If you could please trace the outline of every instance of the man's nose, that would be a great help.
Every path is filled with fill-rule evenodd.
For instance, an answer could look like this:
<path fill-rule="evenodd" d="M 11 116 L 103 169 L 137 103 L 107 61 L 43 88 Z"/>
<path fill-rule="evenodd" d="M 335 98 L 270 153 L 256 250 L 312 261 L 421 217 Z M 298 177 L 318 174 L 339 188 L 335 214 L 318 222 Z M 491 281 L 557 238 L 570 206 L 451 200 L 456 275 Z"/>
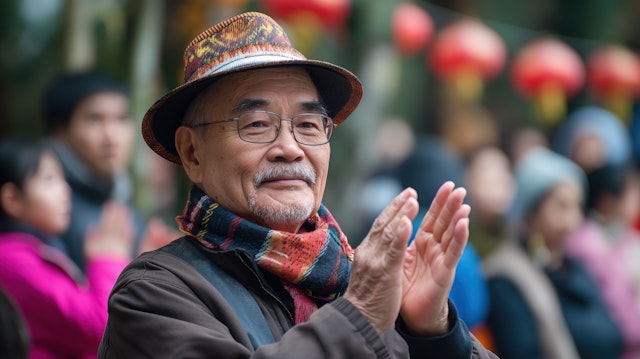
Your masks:
<path fill-rule="evenodd" d="M 276 138 L 276 141 L 279 141 L 283 136 L 288 138 L 286 139 L 292 141 L 299 145 L 295 136 L 294 129 L 293 120 L 289 119 L 284 119 L 284 118 L 280 120 L 280 126 L 281 126 Z M 289 124 L 285 124 L 285 122 L 287 123 Z"/>
<path fill-rule="evenodd" d="M 285 128 L 281 127 L 277 137 L 273 144 L 273 148 L 271 155 L 280 160 L 295 161 L 304 157 L 304 152 L 302 146 L 295 138 L 292 124 L 290 120 L 283 120 L 280 126 L 290 126 Z M 289 124 L 284 124 L 284 122 L 289 122 Z"/>
<path fill-rule="evenodd" d="M 106 119 L 103 124 L 103 131 L 105 139 L 110 143 L 114 143 L 120 140 L 122 136 L 122 126 L 118 119 L 110 119 L 112 120 Z"/>

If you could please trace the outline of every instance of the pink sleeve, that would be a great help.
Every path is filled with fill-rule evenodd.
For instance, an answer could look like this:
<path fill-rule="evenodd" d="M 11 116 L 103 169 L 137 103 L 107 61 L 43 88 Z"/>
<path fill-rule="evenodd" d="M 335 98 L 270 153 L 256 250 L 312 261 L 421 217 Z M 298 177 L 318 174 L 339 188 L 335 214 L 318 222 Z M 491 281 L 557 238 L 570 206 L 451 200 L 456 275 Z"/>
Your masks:
<path fill-rule="evenodd" d="M 616 249 L 608 243 L 594 224 L 586 224 L 570 237 L 567 243 L 567 254 L 583 264 L 596 282 L 602 296 L 613 317 L 619 325 L 627 344 L 638 348 L 636 353 L 640 353 L 640 305 L 640 297 L 634 287 L 624 260 Z"/>
<path fill-rule="evenodd" d="M 24 243 L 15 243 L 8 248 L 4 245 L 0 247 L 0 280 L 17 302 L 27 320 L 34 341 L 47 342 L 54 342 L 56 346 L 75 353 L 95 353 L 101 339 L 107 320 L 107 304 L 109 293 L 119 274 L 129 261 L 121 259 L 109 259 L 105 258 L 91 261 L 87 264 L 87 282 L 80 285 L 58 266 L 41 258 L 35 246 Z"/>

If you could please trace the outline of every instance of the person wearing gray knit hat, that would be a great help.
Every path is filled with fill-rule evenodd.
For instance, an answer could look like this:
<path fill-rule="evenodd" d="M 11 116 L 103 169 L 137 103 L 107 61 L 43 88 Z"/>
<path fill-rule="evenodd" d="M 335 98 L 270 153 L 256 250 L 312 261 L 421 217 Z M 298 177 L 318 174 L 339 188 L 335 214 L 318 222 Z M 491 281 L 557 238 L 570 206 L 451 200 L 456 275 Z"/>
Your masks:
<path fill-rule="evenodd" d="M 578 166 L 565 157 L 545 148 L 535 148 L 528 151 L 516 164 L 515 173 L 517 184 L 516 197 L 513 207 L 513 219 L 519 226 L 516 236 L 505 243 L 485 260 L 484 271 L 488 278 L 491 303 L 487 322 L 492 332 L 500 358 L 551 358 L 574 359 L 620 358 L 622 350 L 622 335 L 604 302 L 596 282 L 581 262 L 569 258 L 566 254 L 566 244 L 569 237 L 583 221 L 583 205 L 585 194 L 585 176 Z"/>
<path fill-rule="evenodd" d="M 527 152 L 516 164 L 514 170 L 517 188 L 515 197 L 512 205 L 511 218 L 515 220 L 523 220 L 539 203 L 546 194 L 558 184 L 564 182 L 576 183 L 581 189 L 586 188 L 587 184 L 585 175 L 581 168 L 577 166 L 574 162 L 548 149 L 541 147 L 536 147 Z"/>
<path fill-rule="evenodd" d="M 627 163 L 632 160 L 632 148 L 631 137 L 628 130 L 622 120 L 613 113 L 604 108 L 596 106 L 584 106 L 572 112 L 559 126 L 553 138 L 552 145 L 553 150 L 569 158 L 587 172 L 605 165 L 618 165 Z"/>

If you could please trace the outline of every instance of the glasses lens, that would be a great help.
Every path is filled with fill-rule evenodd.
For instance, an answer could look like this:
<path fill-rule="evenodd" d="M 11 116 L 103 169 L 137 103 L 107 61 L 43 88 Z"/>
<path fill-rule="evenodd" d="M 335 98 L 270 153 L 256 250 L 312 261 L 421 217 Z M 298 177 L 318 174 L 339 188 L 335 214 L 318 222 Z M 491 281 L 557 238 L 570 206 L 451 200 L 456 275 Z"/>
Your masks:
<path fill-rule="evenodd" d="M 326 116 L 318 114 L 302 114 L 294 117 L 292 123 L 296 140 L 301 144 L 314 145 L 318 145 L 326 143 L 329 141 L 333 126 L 330 118 Z"/>
<path fill-rule="evenodd" d="M 250 111 L 240 115 L 237 122 L 239 135 L 242 140 L 255 143 L 269 143 L 274 141 L 277 137 L 280 129 L 281 123 L 280 117 L 274 113 L 263 111 Z M 300 114 L 291 119 L 294 136 L 297 142 L 307 145 L 319 145 L 327 143 L 330 139 L 333 126 L 331 118 L 318 114 Z"/>
<path fill-rule="evenodd" d="M 272 142 L 276 137 L 280 120 L 275 114 L 259 111 L 247 112 L 240 115 L 238 122 L 238 131 L 241 139 L 250 142 L 265 143 Z"/>

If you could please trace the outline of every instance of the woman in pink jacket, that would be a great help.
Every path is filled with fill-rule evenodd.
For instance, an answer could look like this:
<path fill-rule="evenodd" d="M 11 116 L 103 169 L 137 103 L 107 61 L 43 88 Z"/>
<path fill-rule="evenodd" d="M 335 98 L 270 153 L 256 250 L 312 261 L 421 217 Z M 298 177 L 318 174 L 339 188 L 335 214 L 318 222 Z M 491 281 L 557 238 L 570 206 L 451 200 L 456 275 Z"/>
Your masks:
<path fill-rule="evenodd" d="M 569 239 L 567 245 L 567 255 L 581 261 L 596 281 L 606 303 L 621 329 L 625 343 L 625 359 L 633 359 L 640 358 L 640 265 L 640 235 L 633 225 L 640 209 L 640 189 L 635 168 L 630 164 L 610 164 L 592 170 L 588 175 L 588 184 L 587 219 Z"/>
<path fill-rule="evenodd" d="M 89 235 L 85 247 L 85 253 L 88 265 L 86 275 L 82 274 L 66 254 L 56 237 L 66 229 L 69 223 L 70 207 L 70 191 L 58 159 L 44 144 L 17 140 L 8 140 L 0 144 L 0 248 L 0 285 L 16 304 L 27 324 L 31 345 L 28 358 L 95 358 L 98 346 L 106 324 L 108 295 L 120 272 L 130 260 L 133 232 L 130 219 L 125 208 L 115 203 L 105 206 L 103 218 Z"/>

